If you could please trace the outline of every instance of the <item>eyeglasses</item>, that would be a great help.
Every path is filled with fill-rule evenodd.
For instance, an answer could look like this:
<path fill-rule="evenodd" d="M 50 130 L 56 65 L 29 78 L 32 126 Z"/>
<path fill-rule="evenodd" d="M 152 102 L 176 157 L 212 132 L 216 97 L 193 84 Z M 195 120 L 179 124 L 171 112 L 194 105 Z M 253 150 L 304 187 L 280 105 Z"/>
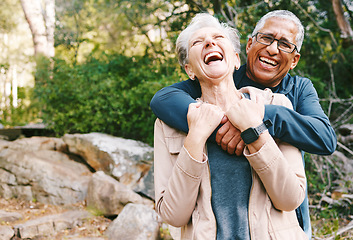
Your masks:
<path fill-rule="evenodd" d="M 252 37 L 255 37 L 257 42 L 268 46 L 272 44 L 275 40 L 278 42 L 277 47 L 280 50 L 287 53 L 291 53 L 295 50 L 297 50 L 297 46 L 294 44 L 284 40 L 281 40 L 277 39 L 270 35 L 258 32 Z"/>

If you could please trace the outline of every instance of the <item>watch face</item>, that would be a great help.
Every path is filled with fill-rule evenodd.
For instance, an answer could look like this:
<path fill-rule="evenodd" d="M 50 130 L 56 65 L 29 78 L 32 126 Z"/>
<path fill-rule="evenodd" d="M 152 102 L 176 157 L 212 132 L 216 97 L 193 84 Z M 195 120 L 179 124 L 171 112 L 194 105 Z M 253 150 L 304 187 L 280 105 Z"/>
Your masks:
<path fill-rule="evenodd" d="M 254 128 L 248 128 L 248 129 L 244 131 L 241 133 L 241 137 L 246 144 L 249 144 L 257 140 L 259 136 L 259 135 L 256 129 Z"/>

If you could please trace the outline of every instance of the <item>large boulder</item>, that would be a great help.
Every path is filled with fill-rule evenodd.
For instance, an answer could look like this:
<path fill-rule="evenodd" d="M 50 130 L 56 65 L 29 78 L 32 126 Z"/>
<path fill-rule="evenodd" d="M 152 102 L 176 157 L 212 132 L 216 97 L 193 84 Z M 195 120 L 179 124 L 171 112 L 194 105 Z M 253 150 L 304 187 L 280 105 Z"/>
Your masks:
<path fill-rule="evenodd" d="M 54 144 L 47 144 L 49 139 L 43 138 L 41 142 L 37 138 L 33 138 L 33 145 L 29 139 L 15 142 L 0 151 L 0 196 L 7 198 L 20 198 L 28 200 L 36 200 L 45 203 L 49 203 L 58 205 L 75 203 L 84 200 L 87 193 L 88 183 L 92 174 L 86 166 L 72 160 L 68 155 L 61 152 L 47 149 L 53 149 L 58 146 Z"/>
<path fill-rule="evenodd" d="M 131 204 L 126 205 L 122 212 L 119 215 L 109 226 L 106 232 L 106 234 L 110 240 L 120 239 L 131 240 L 153 240 L 158 239 L 159 229 L 161 222 L 156 212 L 152 209 L 146 206 L 139 204 Z"/>
<path fill-rule="evenodd" d="M 119 182 L 110 176 L 106 175 L 103 171 L 98 171 L 93 175 L 89 184 L 86 200 L 88 208 L 106 216 L 117 215 L 121 212 L 125 205 L 129 203 L 146 204 L 153 208 L 153 202 L 147 199 L 143 198 L 125 185 Z"/>
<path fill-rule="evenodd" d="M 148 173 L 152 165 L 153 159 L 153 148 L 146 144 L 138 141 L 116 137 L 101 133 L 91 133 L 87 134 L 68 134 L 63 137 L 64 142 L 67 144 L 70 152 L 78 155 L 85 159 L 90 166 L 97 171 L 103 171 L 107 174 L 112 176 L 122 183 L 133 188 L 139 184 Z"/>

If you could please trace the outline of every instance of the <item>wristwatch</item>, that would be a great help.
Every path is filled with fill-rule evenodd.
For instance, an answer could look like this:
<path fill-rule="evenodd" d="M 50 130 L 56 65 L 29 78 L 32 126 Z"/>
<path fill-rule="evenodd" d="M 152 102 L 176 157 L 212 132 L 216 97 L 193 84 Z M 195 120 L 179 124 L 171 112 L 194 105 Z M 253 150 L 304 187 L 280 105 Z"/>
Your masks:
<path fill-rule="evenodd" d="M 241 137 L 245 143 L 245 144 L 249 144 L 255 141 L 259 138 L 260 134 L 267 130 L 271 125 L 272 127 L 272 121 L 269 119 L 267 120 L 255 128 L 251 127 L 247 129 L 241 133 Z"/>

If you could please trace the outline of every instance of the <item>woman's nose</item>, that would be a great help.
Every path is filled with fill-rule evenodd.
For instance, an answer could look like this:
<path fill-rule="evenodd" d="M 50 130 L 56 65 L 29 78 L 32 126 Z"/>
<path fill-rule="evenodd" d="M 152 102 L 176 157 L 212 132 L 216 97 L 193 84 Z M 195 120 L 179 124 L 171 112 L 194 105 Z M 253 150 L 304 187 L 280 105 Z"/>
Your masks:
<path fill-rule="evenodd" d="M 205 41 L 206 47 L 215 46 L 216 44 L 213 38 L 209 37 L 208 38 L 207 37 Z"/>

